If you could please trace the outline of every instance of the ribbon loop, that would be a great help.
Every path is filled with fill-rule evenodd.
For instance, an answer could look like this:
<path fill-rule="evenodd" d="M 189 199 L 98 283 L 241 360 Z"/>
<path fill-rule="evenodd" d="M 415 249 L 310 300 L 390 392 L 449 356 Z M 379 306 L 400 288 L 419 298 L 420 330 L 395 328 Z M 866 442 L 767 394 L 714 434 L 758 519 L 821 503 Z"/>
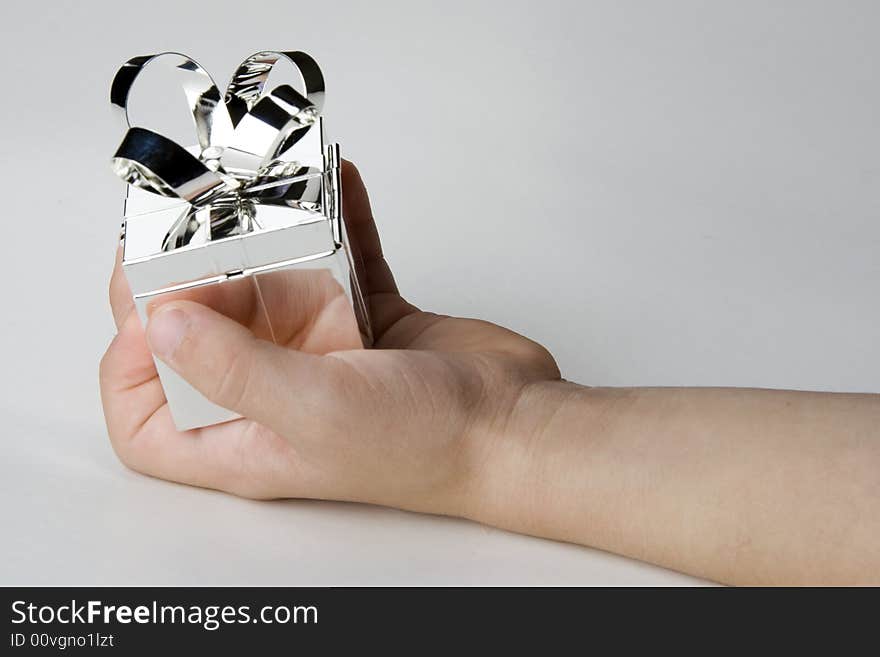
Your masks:
<path fill-rule="evenodd" d="M 183 199 L 190 205 L 174 223 L 163 242 L 164 251 L 188 245 L 197 239 L 211 239 L 246 232 L 258 227 L 254 208 L 259 204 L 279 204 L 312 211 L 320 210 L 320 183 L 325 171 L 285 160 L 284 153 L 305 136 L 319 119 L 325 92 L 323 76 L 315 60 L 303 52 L 261 51 L 250 56 L 236 69 L 223 100 L 211 76 L 194 60 L 177 52 L 131 58 L 120 68 L 111 85 L 111 101 L 128 129 L 112 160 L 114 172 L 129 184 L 159 195 Z M 197 146 L 187 148 L 162 135 L 132 122 L 129 113 L 129 93 L 141 72 L 156 61 L 172 67 L 181 83 L 195 124 Z M 283 83 L 267 93 L 265 87 L 270 73 L 280 60 L 291 64 L 302 78 L 304 94 Z"/>
<path fill-rule="evenodd" d="M 305 96 L 316 109 L 316 113 L 320 114 L 324 105 L 325 84 L 323 75 L 316 61 L 306 53 L 299 51 L 260 51 L 246 58 L 234 73 L 226 91 L 225 103 L 233 125 L 237 126 L 242 119 L 263 96 L 263 88 L 271 72 L 279 61 L 284 60 L 291 64 L 299 74 L 304 84 Z"/>
<path fill-rule="evenodd" d="M 136 80 L 147 66 L 159 64 L 166 66 L 174 72 L 186 96 L 194 122 L 199 145 L 203 150 L 212 144 L 215 130 L 225 127 L 224 123 L 229 124 L 230 128 L 224 132 L 232 130 L 225 104 L 221 102 L 220 92 L 210 75 L 193 59 L 180 53 L 168 52 L 154 55 L 140 56 L 131 59 L 120 68 L 111 84 L 111 103 L 116 110 L 124 127 L 132 127 L 131 118 L 129 114 L 129 94 Z M 218 114 L 218 108 L 222 108 Z"/>

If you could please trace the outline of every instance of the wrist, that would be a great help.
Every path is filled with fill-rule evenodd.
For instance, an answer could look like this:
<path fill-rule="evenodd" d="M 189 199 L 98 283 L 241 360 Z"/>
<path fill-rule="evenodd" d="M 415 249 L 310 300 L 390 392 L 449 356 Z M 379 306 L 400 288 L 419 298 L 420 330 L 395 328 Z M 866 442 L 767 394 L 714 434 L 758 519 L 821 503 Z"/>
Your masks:
<path fill-rule="evenodd" d="M 621 529 L 615 521 L 633 501 L 621 480 L 623 465 L 616 455 L 615 437 L 621 427 L 638 415 L 639 389 L 590 388 L 564 381 L 537 381 L 523 386 L 505 421 L 494 425 L 484 437 L 486 452 L 466 515 L 471 519 L 513 531 L 608 549 L 613 547 L 615 536 Z"/>
<path fill-rule="evenodd" d="M 582 474 L 572 462 L 572 440 L 559 440 L 563 436 L 571 436 L 572 430 L 582 433 L 588 432 L 582 421 L 577 428 L 563 428 L 571 419 L 573 408 L 589 397 L 589 388 L 561 380 L 549 381 L 544 380 L 518 386 L 510 396 L 503 411 L 494 413 L 488 421 L 481 423 L 472 437 L 469 461 L 470 481 L 462 515 L 474 520 L 527 533 L 539 533 L 539 526 L 547 520 L 542 508 L 558 487 L 565 488 L 573 476 Z"/>

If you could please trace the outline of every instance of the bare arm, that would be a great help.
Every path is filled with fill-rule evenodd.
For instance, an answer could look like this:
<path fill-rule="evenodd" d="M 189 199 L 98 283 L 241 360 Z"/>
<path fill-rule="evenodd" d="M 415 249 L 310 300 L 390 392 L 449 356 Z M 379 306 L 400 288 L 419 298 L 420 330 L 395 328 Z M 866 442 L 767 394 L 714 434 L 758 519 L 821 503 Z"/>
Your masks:
<path fill-rule="evenodd" d="M 475 515 L 487 522 L 526 533 L 590 545 L 722 582 L 742 584 L 880 584 L 880 395 L 838 394 L 742 389 L 590 389 L 563 382 L 531 384 L 524 392 L 495 451 L 498 462 L 486 470 L 485 503 Z"/>

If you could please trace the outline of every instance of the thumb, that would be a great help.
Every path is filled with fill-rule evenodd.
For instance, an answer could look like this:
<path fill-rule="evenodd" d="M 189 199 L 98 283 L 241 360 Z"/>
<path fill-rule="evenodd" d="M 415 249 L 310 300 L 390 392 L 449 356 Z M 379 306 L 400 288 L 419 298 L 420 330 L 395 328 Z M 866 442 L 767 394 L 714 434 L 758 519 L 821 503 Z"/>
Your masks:
<path fill-rule="evenodd" d="M 333 359 L 287 349 L 257 338 L 243 325 L 199 303 L 181 300 L 165 303 L 150 315 L 146 331 L 146 338 L 151 351 L 212 402 L 266 425 L 278 428 L 309 397 L 319 391 L 326 402 L 327 392 L 336 389 L 333 382 L 339 363 Z"/>

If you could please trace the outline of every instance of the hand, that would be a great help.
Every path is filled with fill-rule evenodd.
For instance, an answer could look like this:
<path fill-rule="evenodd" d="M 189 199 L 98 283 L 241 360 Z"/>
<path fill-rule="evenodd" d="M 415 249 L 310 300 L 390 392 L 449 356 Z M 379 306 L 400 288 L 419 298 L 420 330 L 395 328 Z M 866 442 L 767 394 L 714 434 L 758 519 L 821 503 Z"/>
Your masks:
<path fill-rule="evenodd" d="M 289 322 L 271 343 L 246 287 L 213 286 L 213 291 L 171 299 L 151 308 L 146 334 L 134 309 L 118 256 L 110 287 L 111 304 L 118 332 L 101 362 L 101 391 L 108 431 L 115 451 L 126 465 L 145 474 L 256 498 L 299 497 L 371 502 L 437 513 L 470 515 L 494 448 L 522 390 L 532 382 L 560 378 L 555 361 L 543 347 L 506 329 L 482 321 L 454 318 L 421 311 L 402 299 L 383 255 L 363 182 L 353 164 L 343 163 L 344 208 L 356 266 L 360 269 L 375 338 L 374 349 L 361 349 L 342 289 L 316 270 L 260 282 L 267 303 L 287 304 Z M 211 400 L 243 415 L 242 419 L 186 432 L 175 430 L 152 358 L 153 352 Z"/>
<path fill-rule="evenodd" d="M 111 283 L 111 303 L 119 331 L 101 362 L 101 389 L 108 429 L 116 453 L 133 469 L 159 477 L 258 498 L 301 497 L 371 502 L 413 510 L 464 516 L 516 531 L 589 545 L 720 581 L 749 584 L 876 583 L 880 567 L 880 498 L 877 475 L 880 458 L 880 396 L 735 389 L 600 389 L 562 382 L 552 357 L 536 343 L 492 324 L 422 312 L 402 299 L 381 251 L 366 194 L 356 169 L 344 164 L 346 218 L 356 267 L 361 271 L 376 340 L 375 349 L 363 350 L 341 289 L 325 272 L 305 270 L 270 276 L 260 287 L 264 301 L 288 320 L 269 338 L 249 280 L 186 294 L 151 309 L 145 337 L 118 261 Z M 239 412 L 245 419 L 183 433 L 174 429 L 152 358 L 151 350 L 214 402 Z"/>

